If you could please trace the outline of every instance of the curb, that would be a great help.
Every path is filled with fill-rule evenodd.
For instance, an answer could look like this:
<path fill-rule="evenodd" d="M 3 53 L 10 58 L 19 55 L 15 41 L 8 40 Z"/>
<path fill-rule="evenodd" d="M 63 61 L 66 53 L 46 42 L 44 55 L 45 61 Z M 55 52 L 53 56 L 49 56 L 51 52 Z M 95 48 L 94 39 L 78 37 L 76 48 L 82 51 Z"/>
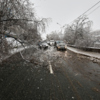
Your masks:
<path fill-rule="evenodd" d="M 80 52 L 73 50 L 72 49 L 71 50 L 69 46 L 67 46 L 68 47 L 67 50 L 68 50 L 78 55 L 81 55 L 81 57 L 80 58 L 86 58 L 93 61 L 93 62 L 100 62 L 100 57 L 94 56 L 86 53 L 85 52 L 88 52 L 84 50 L 81 50 L 81 49 L 77 49 L 78 50 L 85 53 L 80 53 Z M 91 53 L 94 53 L 98 55 L 99 54 L 100 55 L 100 53 L 92 52 Z M 76 49 L 76 48 L 73 48 L 72 46 L 71 48 Z M 90 52 L 89 52 L 90 53 Z"/>

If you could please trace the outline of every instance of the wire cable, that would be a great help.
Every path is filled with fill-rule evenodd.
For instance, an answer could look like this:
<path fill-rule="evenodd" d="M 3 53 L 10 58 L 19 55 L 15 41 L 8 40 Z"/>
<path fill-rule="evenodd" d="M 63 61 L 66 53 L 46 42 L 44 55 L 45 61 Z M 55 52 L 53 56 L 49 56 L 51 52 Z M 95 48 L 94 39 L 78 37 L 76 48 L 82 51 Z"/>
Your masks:
<path fill-rule="evenodd" d="M 88 14 L 86 15 L 88 16 L 98 9 L 100 6 L 98 6 L 98 7 Z"/>
<path fill-rule="evenodd" d="M 100 1 L 98 2 L 86 11 L 82 14 L 78 17 L 80 17 L 85 14 L 93 8 L 100 3 Z"/>
<path fill-rule="evenodd" d="M 100 3 L 100 1 L 99 1 L 91 7 L 86 11 L 74 20 L 69 23 L 70 24 L 80 17 L 84 15 L 93 8 Z M 95 10 L 98 8 L 99 8 L 98 6 Z M 91 13 L 94 12 L 93 10 Z M 88 16 L 90 14 L 89 12 Z"/>

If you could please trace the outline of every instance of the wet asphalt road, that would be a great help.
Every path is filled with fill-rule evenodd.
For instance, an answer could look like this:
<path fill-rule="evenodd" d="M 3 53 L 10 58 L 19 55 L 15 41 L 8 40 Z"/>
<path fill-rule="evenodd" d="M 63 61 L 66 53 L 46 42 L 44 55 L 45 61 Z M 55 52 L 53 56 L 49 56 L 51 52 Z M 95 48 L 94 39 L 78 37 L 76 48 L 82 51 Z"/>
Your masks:
<path fill-rule="evenodd" d="M 38 66 L 38 63 L 36 66 L 36 63 L 28 63 L 21 59 L 20 55 L 18 54 L 12 57 L 8 60 L 6 60 L 1 64 L 0 65 L 0 100 L 100 100 L 100 64 L 98 63 L 94 63 L 91 61 L 85 58 L 81 58 L 79 57 L 75 54 L 69 51 L 61 52 L 52 47 L 52 48 L 49 49 L 44 51 L 42 50 L 40 50 L 39 57 L 40 61 L 44 64 L 42 66 Z M 51 63 L 51 67 L 53 71 L 53 73 L 50 72 L 50 65 Z M 48 60 L 50 63 L 49 65 Z"/>

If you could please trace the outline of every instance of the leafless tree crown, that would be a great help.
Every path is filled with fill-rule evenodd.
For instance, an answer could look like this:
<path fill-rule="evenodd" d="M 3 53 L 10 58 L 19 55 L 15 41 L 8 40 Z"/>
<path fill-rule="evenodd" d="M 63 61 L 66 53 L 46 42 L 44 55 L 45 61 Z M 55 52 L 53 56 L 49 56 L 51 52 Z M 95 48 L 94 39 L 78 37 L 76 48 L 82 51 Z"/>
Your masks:
<path fill-rule="evenodd" d="M 79 47 L 83 46 L 86 47 L 91 46 L 92 42 L 91 41 L 91 35 L 89 34 L 91 30 L 92 23 L 93 22 L 89 20 L 87 16 L 82 16 L 80 17 L 74 21 L 70 26 L 69 24 L 65 30 L 64 35 L 65 35 L 64 38 L 67 42 L 67 43 L 78 46 Z"/>

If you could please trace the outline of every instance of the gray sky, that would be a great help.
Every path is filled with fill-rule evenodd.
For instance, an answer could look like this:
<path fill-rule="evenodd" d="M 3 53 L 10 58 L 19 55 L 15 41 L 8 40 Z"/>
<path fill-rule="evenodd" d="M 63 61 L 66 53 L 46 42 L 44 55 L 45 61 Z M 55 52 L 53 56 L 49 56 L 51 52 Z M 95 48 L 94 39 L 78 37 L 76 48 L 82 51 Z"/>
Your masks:
<path fill-rule="evenodd" d="M 64 24 L 68 24 L 79 16 L 95 4 L 100 0 L 30 0 L 33 4 L 34 2 L 34 5 L 36 12 L 39 17 L 50 18 L 52 18 L 52 21 L 48 29 L 47 28 L 47 33 L 51 33 L 49 32 L 56 30 L 60 30 L 60 27 L 64 25 Z M 100 8 L 98 8 L 98 9 L 88 16 L 90 20 L 94 21 L 93 22 L 93 27 L 92 25 L 93 30 L 95 30 L 100 29 Z M 94 9 L 99 6 L 100 6 L 100 3 L 94 8 Z M 88 11 L 88 15 L 92 10 L 93 12 L 93 9 L 89 12 Z M 58 23 L 60 24 L 57 24 Z"/>

